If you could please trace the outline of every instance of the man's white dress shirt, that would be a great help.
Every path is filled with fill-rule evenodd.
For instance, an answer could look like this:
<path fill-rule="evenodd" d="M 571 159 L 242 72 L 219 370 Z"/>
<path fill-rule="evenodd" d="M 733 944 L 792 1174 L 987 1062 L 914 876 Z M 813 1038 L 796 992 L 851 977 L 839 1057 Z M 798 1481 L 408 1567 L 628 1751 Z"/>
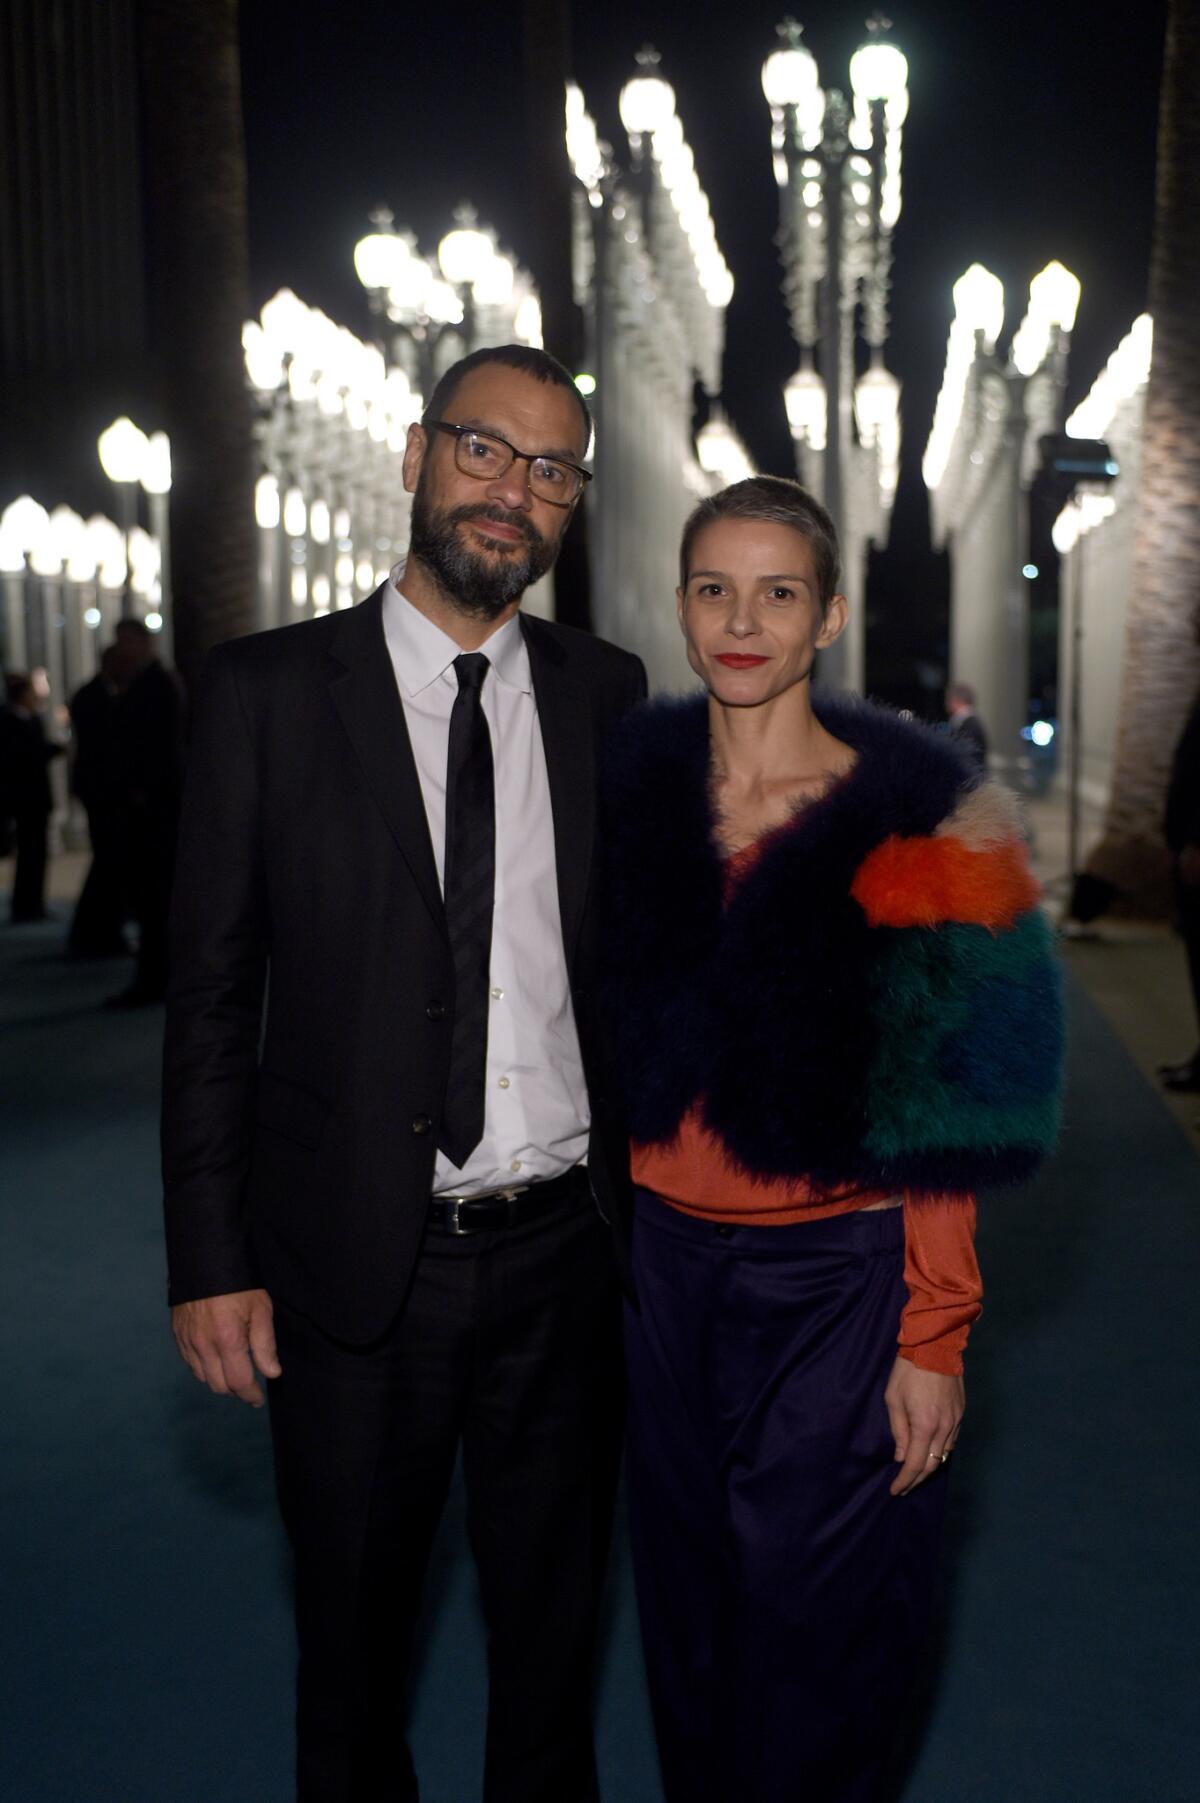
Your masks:
<path fill-rule="evenodd" d="M 482 705 L 491 738 L 495 777 L 496 858 L 484 1134 L 461 1171 L 439 1150 L 434 1173 L 433 1194 L 470 1194 L 552 1178 L 587 1155 L 589 1109 L 562 938 L 550 793 L 529 660 L 518 617 L 511 618 L 479 648 L 491 667 L 482 687 Z M 462 648 L 401 595 L 402 564 L 393 569 L 383 600 L 384 630 L 416 764 L 440 882 L 444 880 L 449 719 L 459 689 L 453 665 Z"/>

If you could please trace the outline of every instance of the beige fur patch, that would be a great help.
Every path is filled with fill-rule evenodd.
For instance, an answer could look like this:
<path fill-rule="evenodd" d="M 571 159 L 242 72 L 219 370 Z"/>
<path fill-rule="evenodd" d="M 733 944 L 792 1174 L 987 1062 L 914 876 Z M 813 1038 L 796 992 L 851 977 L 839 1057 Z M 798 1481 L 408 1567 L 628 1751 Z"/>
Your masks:
<path fill-rule="evenodd" d="M 1025 838 L 1024 824 L 1019 799 L 1012 791 L 997 783 L 984 782 L 970 793 L 936 829 L 936 836 L 954 836 L 973 851 Z"/>

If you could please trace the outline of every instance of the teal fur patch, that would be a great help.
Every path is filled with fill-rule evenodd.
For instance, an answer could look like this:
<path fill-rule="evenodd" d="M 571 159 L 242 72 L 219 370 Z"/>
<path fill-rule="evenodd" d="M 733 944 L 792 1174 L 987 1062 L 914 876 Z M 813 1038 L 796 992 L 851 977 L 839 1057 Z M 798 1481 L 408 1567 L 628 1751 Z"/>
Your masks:
<path fill-rule="evenodd" d="M 882 1161 L 933 1149 L 960 1148 L 999 1153 L 1016 1148 L 1048 1152 L 1058 1135 L 1057 1079 L 1063 1053 L 1058 975 L 1052 955 L 1052 931 L 1042 911 L 1033 909 L 1003 933 L 964 923 L 889 931 L 872 977 L 878 1037 L 867 1080 L 867 1148 Z"/>

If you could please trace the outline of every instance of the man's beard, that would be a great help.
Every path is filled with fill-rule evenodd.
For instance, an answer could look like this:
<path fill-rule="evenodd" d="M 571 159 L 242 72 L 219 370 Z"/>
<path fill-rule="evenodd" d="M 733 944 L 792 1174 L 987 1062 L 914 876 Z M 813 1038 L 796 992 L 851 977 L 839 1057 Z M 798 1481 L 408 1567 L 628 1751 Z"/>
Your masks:
<path fill-rule="evenodd" d="M 467 504 L 439 513 L 430 502 L 424 483 L 419 480 L 413 501 L 408 555 L 422 563 L 448 598 L 465 614 L 488 621 L 496 618 L 552 567 L 560 547 L 543 537 L 525 517 L 490 503 Z M 504 551 L 497 540 L 497 555 L 490 559 L 472 550 L 459 528 L 464 521 L 489 520 L 516 528 L 523 534 L 523 543 Z"/>

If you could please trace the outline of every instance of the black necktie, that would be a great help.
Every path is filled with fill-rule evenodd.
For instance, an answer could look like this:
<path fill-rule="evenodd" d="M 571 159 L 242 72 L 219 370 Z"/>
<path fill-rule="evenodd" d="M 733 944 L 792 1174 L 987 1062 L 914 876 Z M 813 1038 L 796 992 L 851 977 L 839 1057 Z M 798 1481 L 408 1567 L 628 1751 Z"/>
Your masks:
<path fill-rule="evenodd" d="M 447 770 L 444 902 L 455 973 L 455 1006 L 449 1075 L 438 1142 L 443 1153 L 461 1170 L 482 1136 L 484 1123 L 490 968 L 495 869 L 495 813 L 492 746 L 480 694 L 490 666 L 482 652 L 457 656 L 454 666 L 459 685 L 450 720 Z"/>

